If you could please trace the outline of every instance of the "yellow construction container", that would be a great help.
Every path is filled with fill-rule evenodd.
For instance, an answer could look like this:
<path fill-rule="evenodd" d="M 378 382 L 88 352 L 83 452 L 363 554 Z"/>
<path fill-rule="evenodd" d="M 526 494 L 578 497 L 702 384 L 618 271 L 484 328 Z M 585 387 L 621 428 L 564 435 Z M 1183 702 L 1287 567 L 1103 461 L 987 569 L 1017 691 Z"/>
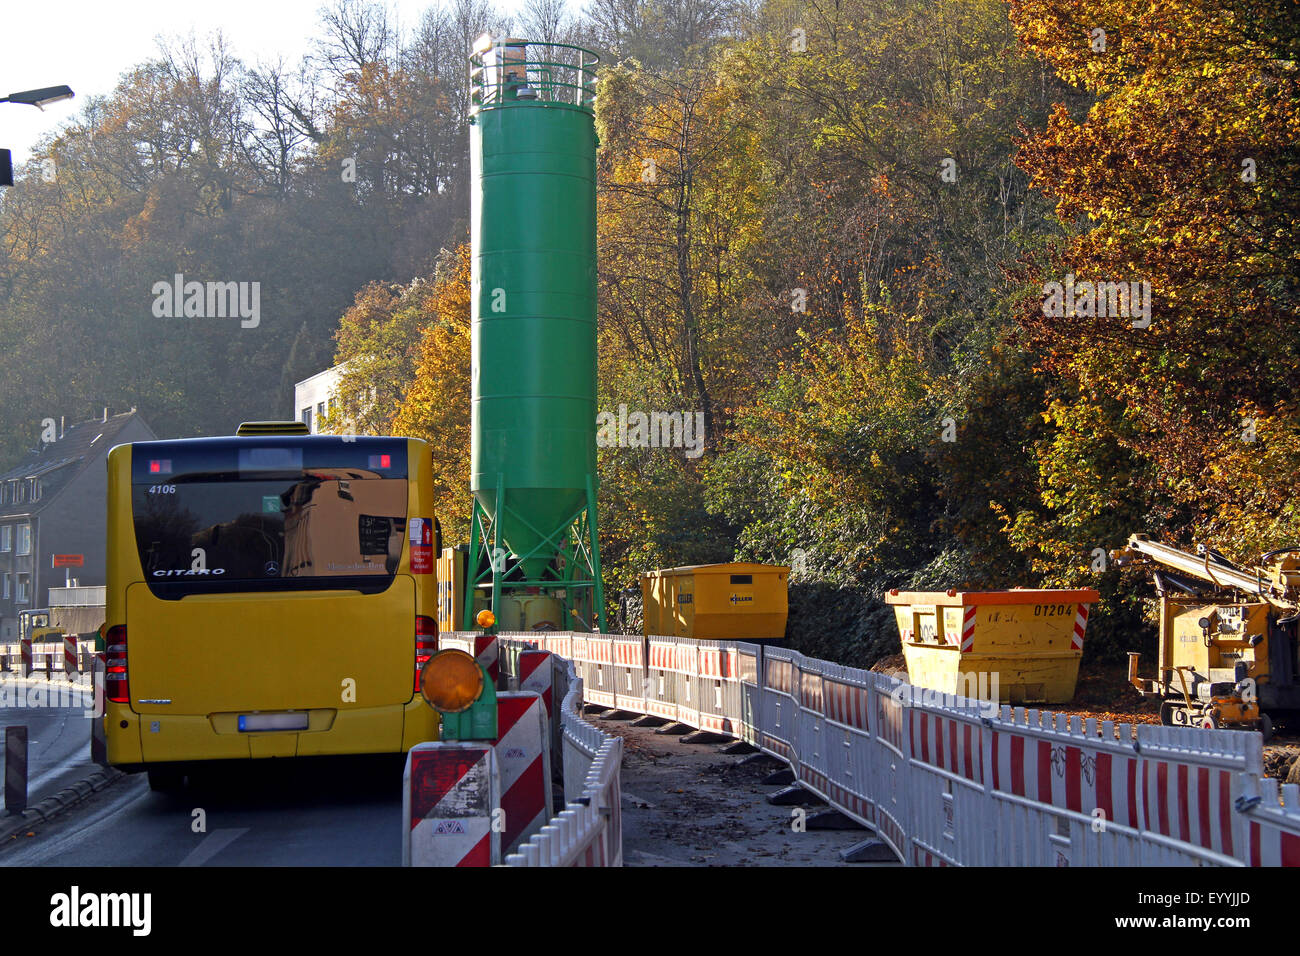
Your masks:
<path fill-rule="evenodd" d="M 444 549 L 436 562 L 436 570 L 438 590 L 438 626 L 440 633 L 460 630 L 463 624 L 464 577 L 466 556 L 464 552 L 450 547 Z"/>
<path fill-rule="evenodd" d="M 652 571 L 642 575 L 643 613 L 643 631 L 646 635 L 675 636 L 705 640 L 737 640 L 768 643 L 783 641 L 788 613 L 788 567 L 748 563 L 729 563 L 683 567 Z"/>
<path fill-rule="evenodd" d="M 887 604 L 893 605 L 911 685 L 962 696 L 1018 704 L 1037 702 L 1065 703 L 1074 697 L 1089 607 L 1100 598 L 1093 589 L 1022 589 L 970 592 L 900 592 L 895 589 L 884 596 Z"/>
<path fill-rule="evenodd" d="M 460 631 L 464 626 L 463 613 L 465 581 L 466 552 L 459 548 L 445 547 L 436 562 L 438 593 L 438 627 L 440 632 Z M 474 601 L 474 613 L 489 607 L 490 599 L 477 592 Z"/>

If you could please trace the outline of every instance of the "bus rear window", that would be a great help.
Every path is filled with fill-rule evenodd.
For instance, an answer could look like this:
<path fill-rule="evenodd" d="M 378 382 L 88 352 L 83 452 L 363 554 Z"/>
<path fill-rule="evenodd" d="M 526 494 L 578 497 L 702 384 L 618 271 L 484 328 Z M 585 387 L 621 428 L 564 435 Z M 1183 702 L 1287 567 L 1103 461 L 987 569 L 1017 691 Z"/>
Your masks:
<path fill-rule="evenodd" d="M 145 579 L 154 595 L 171 599 L 199 593 L 324 589 L 385 590 L 396 572 L 407 533 L 407 487 L 404 443 L 369 441 L 366 448 L 328 449 L 344 443 L 328 441 L 323 448 L 289 444 L 236 444 L 216 440 L 187 443 L 143 443 L 134 449 L 132 500 L 134 530 Z"/>

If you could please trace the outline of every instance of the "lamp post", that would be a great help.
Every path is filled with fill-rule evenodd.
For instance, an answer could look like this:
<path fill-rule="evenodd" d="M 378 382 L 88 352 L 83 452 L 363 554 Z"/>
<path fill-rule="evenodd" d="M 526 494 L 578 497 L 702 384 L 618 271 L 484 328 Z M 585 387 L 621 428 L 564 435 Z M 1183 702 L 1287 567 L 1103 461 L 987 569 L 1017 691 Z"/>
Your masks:
<path fill-rule="evenodd" d="M 30 105 L 42 110 L 47 105 L 72 98 L 75 94 L 67 84 L 12 93 L 6 97 L 0 97 L 0 103 L 6 102 Z M 0 186 L 13 186 L 12 156 L 9 149 L 0 149 Z"/>

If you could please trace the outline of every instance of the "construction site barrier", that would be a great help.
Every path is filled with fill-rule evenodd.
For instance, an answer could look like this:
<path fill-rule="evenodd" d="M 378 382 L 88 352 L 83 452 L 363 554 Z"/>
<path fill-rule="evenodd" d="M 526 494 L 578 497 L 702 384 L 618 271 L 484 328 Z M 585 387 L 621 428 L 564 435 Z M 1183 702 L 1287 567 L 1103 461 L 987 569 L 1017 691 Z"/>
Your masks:
<path fill-rule="evenodd" d="M 675 638 L 651 636 L 646 641 L 647 666 L 644 697 L 647 714 L 669 720 L 677 720 L 676 697 L 677 693 L 676 664 L 677 642 Z"/>
<path fill-rule="evenodd" d="M 501 833 L 496 824 L 497 808 L 501 807 L 501 784 L 495 746 L 485 742 L 437 742 L 419 743 L 408 752 L 403 777 L 403 866 L 481 867 L 501 863 Z"/>
<path fill-rule="evenodd" d="M 513 661 L 513 671 L 517 676 L 516 681 L 519 690 L 536 692 L 541 698 L 548 722 L 554 711 L 553 684 L 554 682 L 552 656 L 551 652 L 536 648 L 532 649 L 522 648 Z"/>
<path fill-rule="evenodd" d="M 575 634 L 557 634 L 558 641 L 544 649 L 551 651 L 552 686 L 559 702 L 553 711 L 553 726 L 557 732 L 557 765 L 562 767 L 566 807 L 504 860 L 507 866 L 622 866 L 621 805 L 621 739 L 604 733 L 580 717 L 585 687 L 573 664 L 552 647 L 573 648 Z M 528 640 L 502 636 L 502 647 L 520 651 L 536 646 L 531 635 Z M 507 668 L 520 663 L 523 653 L 502 655 Z M 540 643 L 550 645 L 550 635 Z"/>
<path fill-rule="evenodd" d="M 640 714 L 645 712 L 645 656 L 643 639 L 635 636 L 614 636 L 612 640 L 614 707 Z"/>
<path fill-rule="evenodd" d="M 504 814 L 501 842 L 504 854 L 512 853 L 526 840 L 544 827 L 552 816 L 550 740 L 549 721 L 540 696 L 531 690 L 498 693 L 498 737 L 494 744 L 500 775 L 501 808 Z"/>
<path fill-rule="evenodd" d="M 90 660 L 94 647 L 93 641 L 80 639 L 77 635 L 69 635 L 56 642 L 34 642 L 30 639 L 21 639 L 15 643 L 0 644 L 0 673 L 18 673 L 24 677 L 30 677 L 39 671 L 44 671 L 46 678 L 52 680 L 57 669 L 67 676 L 90 672 Z M 37 668 L 38 663 L 45 665 Z"/>
<path fill-rule="evenodd" d="M 822 661 L 777 647 L 654 636 L 641 640 L 645 671 L 641 712 L 738 737 L 789 763 L 799 784 L 875 832 L 906 864 L 1026 866 L 1217 865 L 1300 865 L 1300 788 L 1263 778 L 1262 739 L 1258 733 L 1101 721 L 937 693 L 885 675 Z M 626 636 L 554 633 L 545 640 L 555 655 L 562 639 L 572 649 L 574 668 L 584 673 L 625 675 L 635 658 Z M 582 700 L 635 712 L 634 696 L 616 696 L 617 680 L 595 697 L 584 687 Z M 595 731 L 574 716 L 575 734 Z"/>

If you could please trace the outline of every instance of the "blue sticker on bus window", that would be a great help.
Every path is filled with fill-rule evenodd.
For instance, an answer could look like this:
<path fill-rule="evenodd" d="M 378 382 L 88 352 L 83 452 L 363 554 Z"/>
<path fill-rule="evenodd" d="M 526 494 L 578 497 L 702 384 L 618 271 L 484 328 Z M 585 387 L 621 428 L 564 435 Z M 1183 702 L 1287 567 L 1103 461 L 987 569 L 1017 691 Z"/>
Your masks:
<path fill-rule="evenodd" d="M 262 513 L 280 513 L 282 509 L 282 503 L 279 495 L 262 496 Z"/>

